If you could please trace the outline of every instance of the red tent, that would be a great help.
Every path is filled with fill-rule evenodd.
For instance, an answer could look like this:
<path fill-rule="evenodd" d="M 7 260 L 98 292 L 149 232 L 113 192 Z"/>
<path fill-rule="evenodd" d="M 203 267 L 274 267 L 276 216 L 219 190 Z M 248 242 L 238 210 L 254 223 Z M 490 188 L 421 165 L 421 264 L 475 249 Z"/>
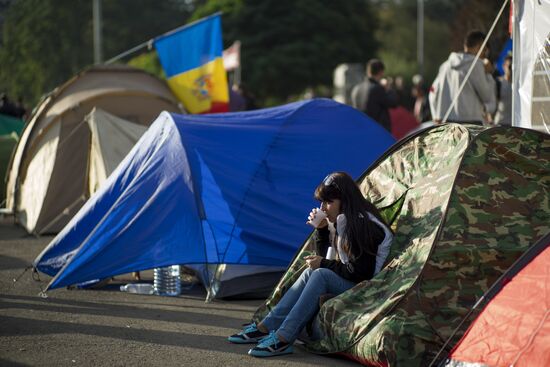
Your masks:
<path fill-rule="evenodd" d="M 550 366 L 550 234 L 536 244 L 514 264 L 485 296 L 486 306 L 450 354 L 446 366 L 515 366 Z"/>

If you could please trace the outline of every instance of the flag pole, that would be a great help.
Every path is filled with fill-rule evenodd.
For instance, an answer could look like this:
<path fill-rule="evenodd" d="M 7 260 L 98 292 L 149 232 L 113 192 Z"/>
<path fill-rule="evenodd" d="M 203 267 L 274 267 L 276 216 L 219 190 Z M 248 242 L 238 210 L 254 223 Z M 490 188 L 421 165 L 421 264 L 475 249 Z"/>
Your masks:
<path fill-rule="evenodd" d="M 239 65 L 235 71 L 234 82 L 236 85 L 240 86 L 241 82 L 241 66 L 239 63 Z"/>
<path fill-rule="evenodd" d="M 235 71 L 235 77 L 236 83 L 240 88 L 241 84 L 241 43 L 239 39 L 238 43 L 239 47 L 238 46 L 239 52 L 238 54 L 239 58 L 239 63 L 237 68 Z"/>
<path fill-rule="evenodd" d="M 102 30 L 102 7 L 101 0 L 93 0 L 93 34 L 94 56 L 94 64 L 101 64 L 103 60 L 103 53 Z"/>
<path fill-rule="evenodd" d="M 124 52 L 106 61 L 104 64 L 107 65 L 111 64 L 125 57 L 126 56 L 138 51 L 139 50 L 147 46 L 149 46 L 149 50 L 152 46 L 152 41 L 155 39 L 151 39 L 147 41 Z"/>
<path fill-rule="evenodd" d="M 216 12 L 211 15 L 181 26 L 171 30 L 157 37 L 148 40 L 126 51 L 119 54 L 108 60 L 104 64 L 106 65 L 111 64 L 125 57 L 126 56 L 136 52 L 141 49 L 148 47 L 150 50 L 152 47 L 153 41 L 170 35 L 195 25 L 210 18 L 217 16 L 222 15 L 222 12 Z"/>

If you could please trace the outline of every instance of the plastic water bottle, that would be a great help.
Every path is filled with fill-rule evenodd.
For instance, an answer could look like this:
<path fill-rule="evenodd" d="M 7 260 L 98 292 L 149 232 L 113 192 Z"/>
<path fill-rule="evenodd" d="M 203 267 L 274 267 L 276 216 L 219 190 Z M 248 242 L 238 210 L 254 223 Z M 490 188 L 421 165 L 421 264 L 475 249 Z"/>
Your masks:
<path fill-rule="evenodd" d="M 154 270 L 154 294 L 165 296 L 179 296 L 181 293 L 181 286 L 180 265 L 173 265 L 168 267 L 156 268 Z"/>
<path fill-rule="evenodd" d="M 143 294 L 153 294 L 153 285 L 148 283 L 128 283 L 130 284 L 122 285 L 120 288 L 121 291 L 130 293 Z"/>

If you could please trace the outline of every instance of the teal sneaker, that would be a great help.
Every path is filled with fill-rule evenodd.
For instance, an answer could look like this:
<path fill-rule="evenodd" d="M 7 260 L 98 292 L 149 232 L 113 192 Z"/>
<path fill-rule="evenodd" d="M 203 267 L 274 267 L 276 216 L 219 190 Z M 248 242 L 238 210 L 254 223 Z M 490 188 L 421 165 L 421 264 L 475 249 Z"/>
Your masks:
<path fill-rule="evenodd" d="M 269 334 L 261 331 L 256 328 L 256 323 L 251 323 L 245 327 L 242 331 L 237 334 L 232 335 L 228 337 L 228 341 L 232 343 L 241 344 L 245 344 L 256 343 Z"/>
<path fill-rule="evenodd" d="M 248 354 L 255 357 L 266 357 L 282 355 L 293 353 L 293 348 L 292 344 L 283 342 L 279 340 L 274 330 L 267 337 L 263 338 L 255 348 L 249 350 Z"/>

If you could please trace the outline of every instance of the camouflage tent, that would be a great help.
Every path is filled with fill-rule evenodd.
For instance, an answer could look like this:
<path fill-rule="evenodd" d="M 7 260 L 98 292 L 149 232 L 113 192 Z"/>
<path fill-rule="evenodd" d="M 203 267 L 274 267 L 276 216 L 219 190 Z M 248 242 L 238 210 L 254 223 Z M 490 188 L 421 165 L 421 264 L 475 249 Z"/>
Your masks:
<path fill-rule="evenodd" d="M 375 163 L 358 181 L 366 197 L 378 206 L 395 231 L 395 239 L 384 269 L 377 276 L 326 302 L 321 309 L 315 320 L 324 336 L 321 340 L 306 344 L 310 350 L 319 353 L 341 353 L 364 364 L 379 366 L 427 366 L 448 338 L 458 328 L 454 337 L 460 338 L 468 324 L 460 322 L 483 294 L 519 256 L 550 230 L 550 136 L 531 130 L 498 127 L 487 128 L 470 125 L 448 124 L 429 128 L 401 141 Z M 299 275 L 304 266 L 302 258 L 314 244 L 308 239 L 269 298 L 256 312 L 253 318 L 258 321 L 270 310 Z"/>

